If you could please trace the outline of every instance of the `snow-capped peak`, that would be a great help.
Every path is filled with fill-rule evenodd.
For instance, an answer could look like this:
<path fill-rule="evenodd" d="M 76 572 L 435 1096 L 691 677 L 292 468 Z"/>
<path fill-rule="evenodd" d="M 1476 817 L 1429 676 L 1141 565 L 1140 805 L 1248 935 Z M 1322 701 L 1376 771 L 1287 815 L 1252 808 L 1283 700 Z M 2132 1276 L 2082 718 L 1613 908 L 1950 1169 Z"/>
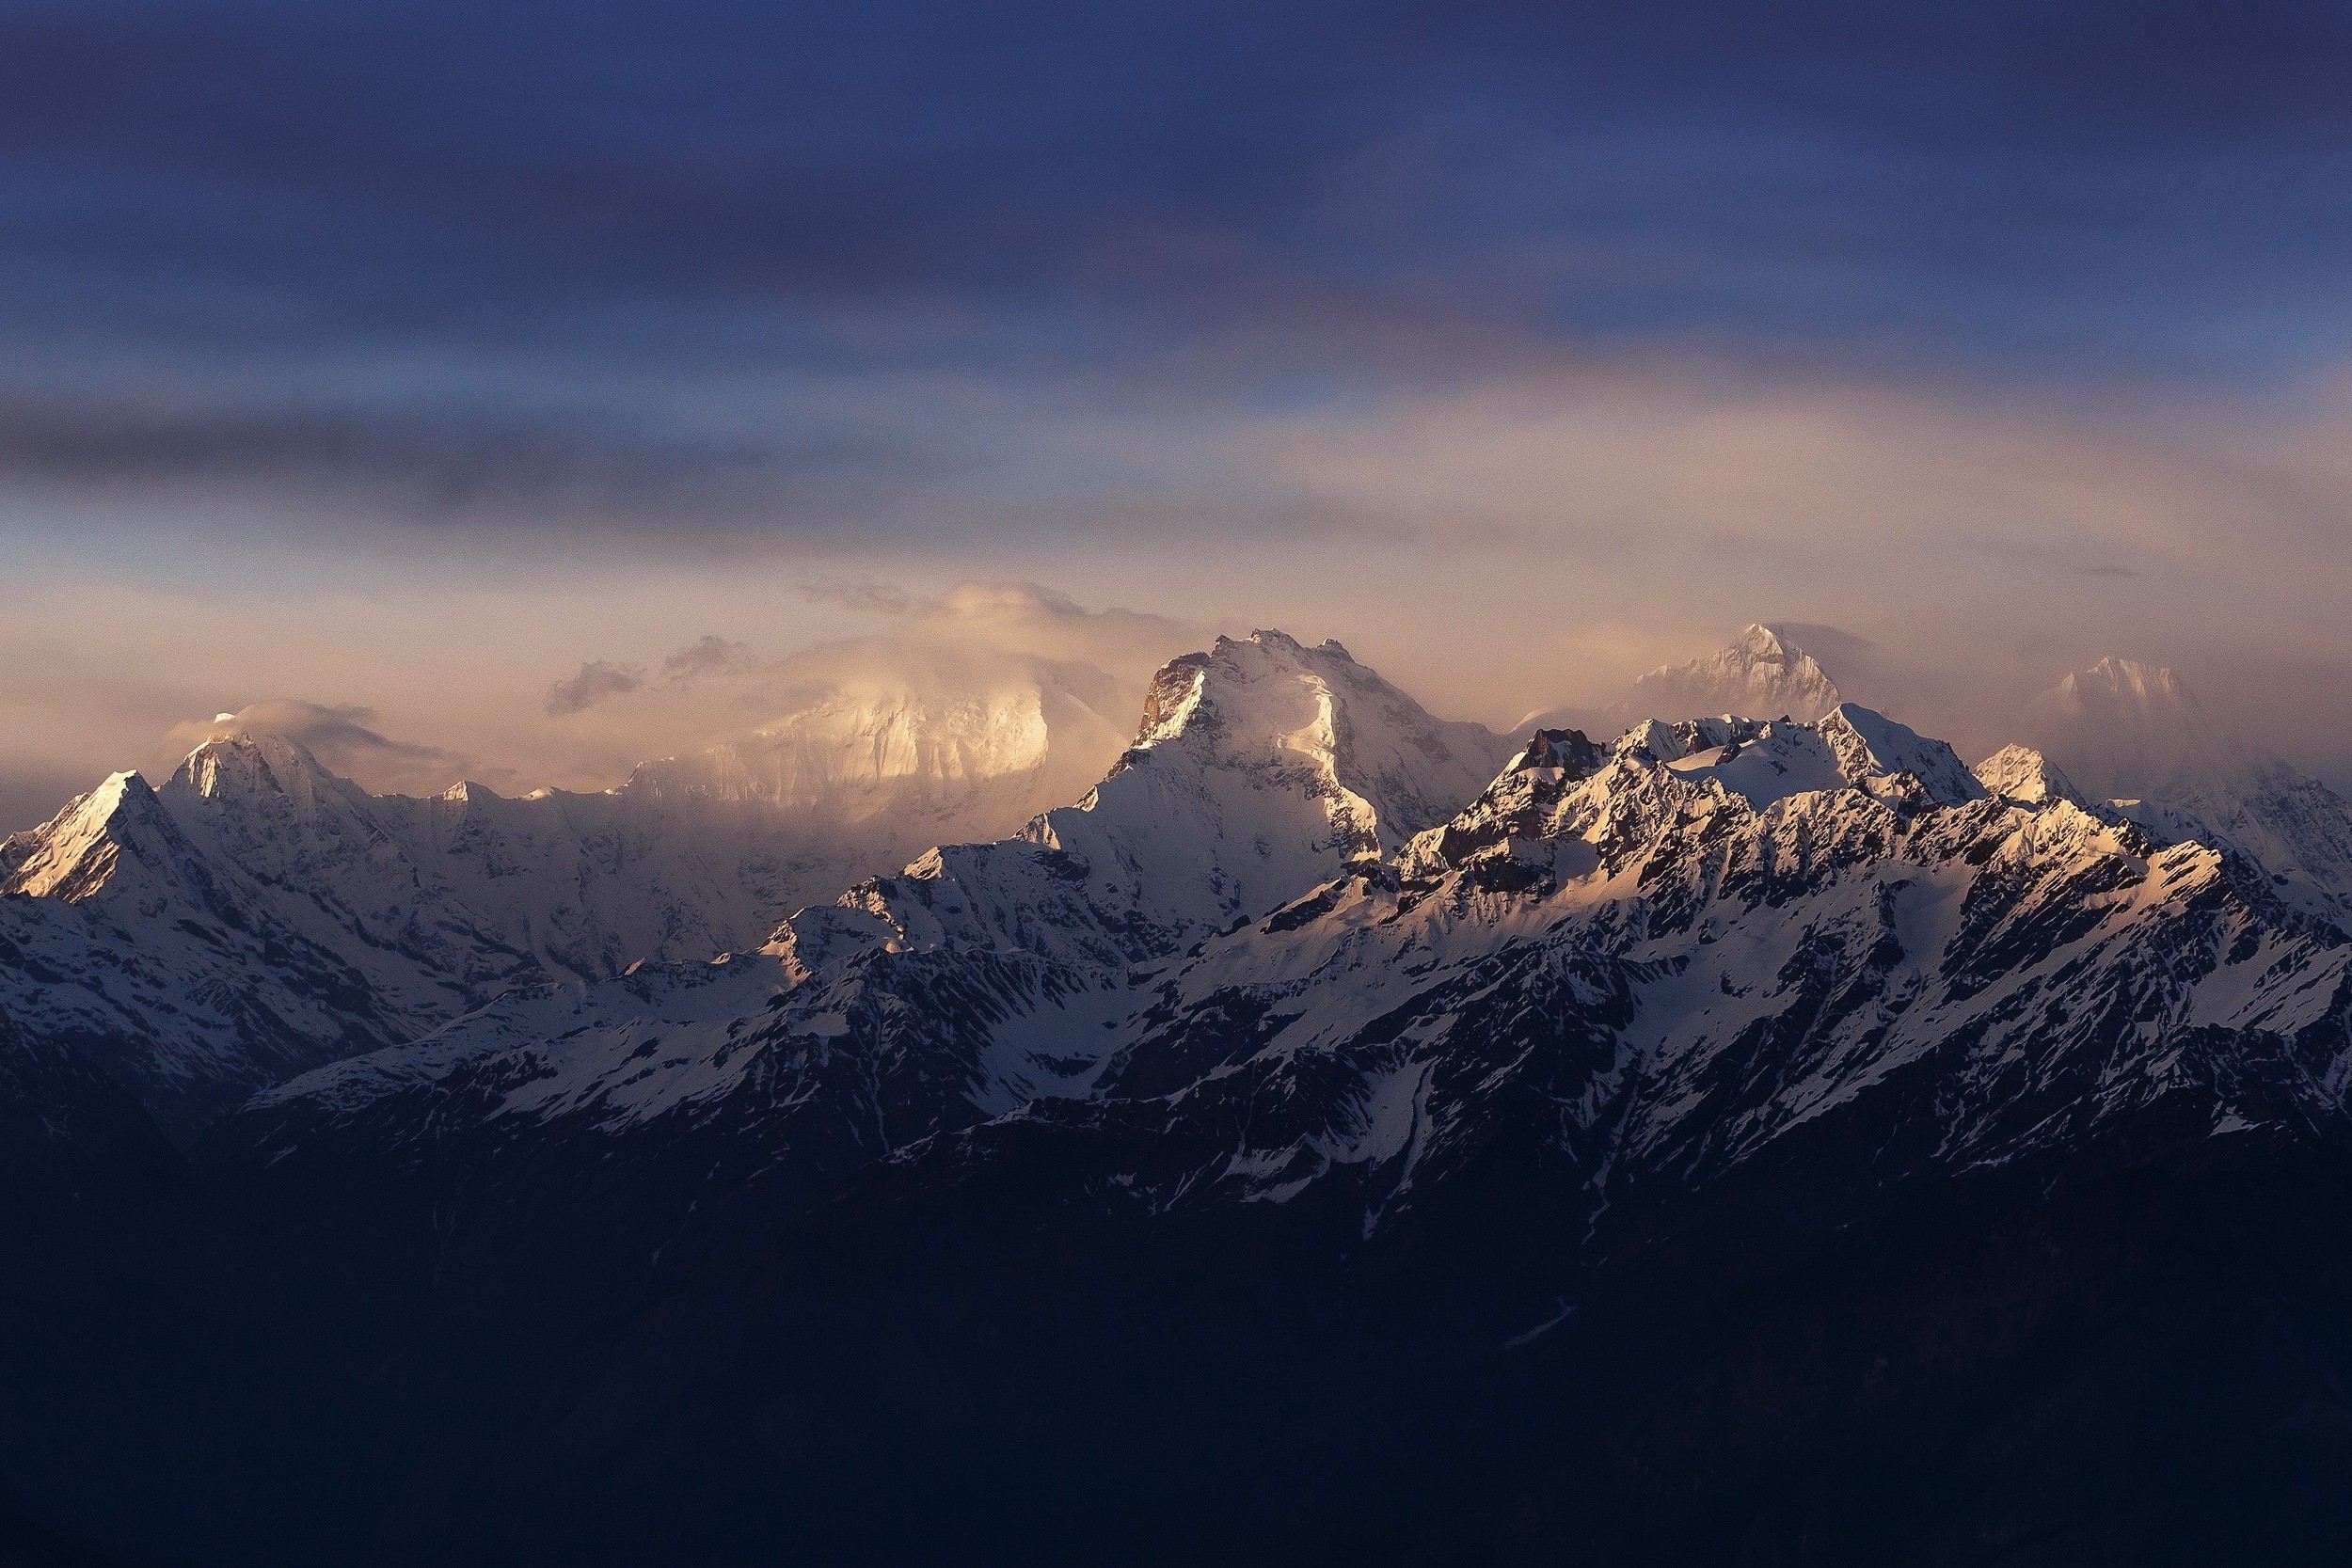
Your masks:
<path fill-rule="evenodd" d="M 1786 717 L 1803 722 L 1820 721 L 1836 709 L 1842 700 L 1837 688 L 1815 659 L 1779 633 L 1762 624 L 1752 624 L 1728 646 L 1712 655 L 1677 665 L 1662 666 L 1637 680 L 1624 706 L 1629 717 L 1677 720 L 1699 715 L 1726 714 L 1763 718 Z"/>
<path fill-rule="evenodd" d="M 190 752 L 163 788 L 167 797 L 191 796 L 208 802 L 271 802 L 276 809 L 291 809 L 305 816 L 317 813 L 323 795 L 337 798 L 364 793 L 326 768 L 307 748 L 287 737 L 262 730 L 243 730 L 206 740 Z"/>
<path fill-rule="evenodd" d="M 124 855 L 157 860 L 177 835 L 147 781 L 136 770 L 113 773 L 88 792 L 72 801 L 43 827 L 10 836 L 0 847 L 0 895 L 20 895 L 75 902 L 89 896 L 107 884 Z"/>
<path fill-rule="evenodd" d="M 1480 725 L 1438 720 L 1404 692 L 1356 660 L 1335 641 L 1310 648 L 1281 631 L 1259 630 L 1244 641 L 1220 637 L 1209 651 L 1174 659 L 1154 677 L 1135 744 L 1114 770 L 1115 779 L 1163 754 L 1191 767 L 1311 775 L 1310 796 L 1324 802 L 1335 829 L 1362 853 L 1392 854 L 1414 833 L 1448 818 L 1490 781 L 1510 745 Z"/>
<path fill-rule="evenodd" d="M 2023 722 L 2029 742 L 2055 760 L 2088 790 L 2105 799 L 2157 795 L 2182 777 L 2231 767 L 2237 747 L 2220 737 L 2192 690 L 2169 668 L 2126 658 L 2106 657 L 2086 670 L 2070 673 L 2028 705 Z"/>
<path fill-rule="evenodd" d="M 1168 662 L 1152 681 L 1136 739 L 1107 777 L 1079 805 L 1044 814 L 1028 832 L 1033 841 L 1069 851 L 1098 869 L 1116 865 L 1178 922 L 1221 922 L 1279 906 L 1361 860 L 1393 857 L 1414 834 L 1452 817 L 1491 781 L 1510 744 L 1479 725 L 1440 721 L 1332 641 L 1311 648 L 1279 631 L 1263 630 Z"/>
<path fill-rule="evenodd" d="M 1874 795 L 1901 794 L 1909 788 L 1901 781 L 1914 779 L 1929 799 L 1941 805 L 1957 805 L 1984 798 L 1986 791 L 1947 742 L 1926 736 L 1875 711 L 1853 703 L 1841 703 L 1819 726 L 1838 760 L 1840 770 L 1850 782 Z"/>
<path fill-rule="evenodd" d="M 2021 804 L 2037 805 L 2053 800 L 2065 800 L 2081 807 L 2088 801 L 2062 771 L 2038 750 L 2011 743 L 1979 763 L 1972 771 L 1977 780 L 1992 794 Z"/>

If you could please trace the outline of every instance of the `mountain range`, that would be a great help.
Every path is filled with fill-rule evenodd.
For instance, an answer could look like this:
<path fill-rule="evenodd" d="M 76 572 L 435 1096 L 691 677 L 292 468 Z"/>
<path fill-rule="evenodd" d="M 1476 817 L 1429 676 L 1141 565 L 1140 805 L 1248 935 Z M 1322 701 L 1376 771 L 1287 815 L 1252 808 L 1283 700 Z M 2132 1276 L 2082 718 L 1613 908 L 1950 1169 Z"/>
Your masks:
<path fill-rule="evenodd" d="M 991 685 L 927 689 L 888 673 L 823 684 L 808 704 L 729 744 L 641 765 L 622 786 L 597 794 L 540 790 L 517 799 L 466 782 L 430 798 L 373 795 L 330 771 L 298 740 L 223 719 L 159 788 L 134 773 L 114 774 L 41 827 L 0 842 L 0 956 L 9 958 L 11 1016 L 29 1030 L 70 1040 L 144 1101 L 167 1133 L 183 1144 L 218 1115 L 289 1072 L 423 1034 L 520 985 L 587 985 L 644 960 L 695 958 L 756 944 L 791 911 L 953 837 L 1006 832 L 1089 784 L 1119 752 L 1120 735 L 1090 705 L 1106 705 L 1115 683 L 1091 666 L 1029 661 Z"/>
<path fill-rule="evenodd" d="M 952 821 L 1005 777 L 1045 778 L 1058 720 L 1041 702 L 904 723 L 852 703 L 786 727 L 763 752 L 650 766 L 610 795 L 372 797 L 270 735 L 207 739 L 160 790 L 119 774 L 0 852 L 0 1006 L 24 1209 L 5 1323 L 24 1373 L 1 1411 L 3 1505 L 131 1561 L 1139 1561 L 2211 1560 L 2217 1551 L 2320 1561 L 2352 1538 L 2352 809 L 2209 721 L 2171 673 L 2110 659 L 2064 682 L 2026 715 L 2022 740 L 1979 762 L 1852 702 L 1787 637 L 1756 626 L 1721 655 L 1644 678 L 1613 735 L 1538 724 L 1511 738 L 1438 718 L 1340 648 L 1263 631 L 1170 660 L 1152 680 L 1133 738 L 1083 794 L 994 840 L 940 844 L 812 898 L 778 814 L 918 778 L 916 821 Z"/>

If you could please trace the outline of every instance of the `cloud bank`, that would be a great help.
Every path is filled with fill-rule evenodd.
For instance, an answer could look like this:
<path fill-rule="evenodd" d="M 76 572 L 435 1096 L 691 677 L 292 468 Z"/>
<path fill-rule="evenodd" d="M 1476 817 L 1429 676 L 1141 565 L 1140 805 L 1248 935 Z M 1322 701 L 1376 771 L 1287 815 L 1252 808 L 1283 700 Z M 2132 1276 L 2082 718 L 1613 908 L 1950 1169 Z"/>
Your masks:
<path fill-rule="evenodd" d="M 0 546 L 12 613 L 0 626 L 0 811 L 138 759 L 177 721 L 276 698 L 373 708 L 372 729 L 572 788 L 770 717 L 845 643 L 911 663 L 1061 657 L 1106 670 L 1260 624 L 1342 641 L 1445 712 L 1505 724 L 1530 709 L 1607 702 L 1641 671 L 1708 650 L 1753 620 L 1836 627 L 1856 641 L 1823 654 L 1844 689 L 1979 750 L 2056 675 L 2110 653 L 2171 664 L 2305 765 L 2352 780 L 2351 662 L 2336 584 L 2352 579 L 2352 25 L 2341 6 L 2153 7 L 2124 26 L 2090 0 L 1969 7 L 1149 5 L 1094 12 L 900 1 L 829 11 L 709 3 L 324 7 L 127 1 L 10 9 L 0 29 Z M 959 583 L 1044 583 L 1000 602 Z"/>

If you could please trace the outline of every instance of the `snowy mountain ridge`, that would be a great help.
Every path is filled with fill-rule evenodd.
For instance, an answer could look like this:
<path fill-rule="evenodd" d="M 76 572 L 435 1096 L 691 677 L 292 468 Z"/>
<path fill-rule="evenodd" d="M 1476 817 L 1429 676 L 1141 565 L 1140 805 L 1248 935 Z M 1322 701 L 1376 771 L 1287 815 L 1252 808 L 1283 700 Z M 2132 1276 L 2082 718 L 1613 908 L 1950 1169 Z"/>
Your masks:
<path fill-rule="evenodd" d="M 1444 1553 L 1553 1561 L 1555 1541 L 1475 1534 L 1542 1498 L 1569 1553 L 1672 1563 L 1755 1552 L 1765 1520 L 1799 1560 L 1882 1561 L 1879 1540 L 1838 1534 L 1861 1492 L 1945 1510 L 1895 1558 L 1970 1560 L 2026 1538 L 2058 1560 L 2168 1556 L 2115 1526 L 2233 1464 L 2276 1483 L 2178 1560 L 2230 1560 L 2240 1527 L 2338 1497 L 2352 1113 L 2352 914 L 2310 877 L 2271 863 L 2287 798 L 2319 844 L 2342 803 L 2223 774 L 2194 805 L 2096 798 L 2057 755 L 2014 743 L 1978 763 L 1868 707 L 1651 719 L 1609 735 L 1542 726 L 1514 743 L 1437 720 L 1340 648 L 1263 631 L 1168 661 L 1089 785 L 991 842 L 942 843 L 711 956 L 619 958 L 713 919 L 690 879 L 737 876 L 724 812 L 758 823 L 788 783 L 856 813 L 903 780 L 1023 778 L 1027 705 L 975 706 L 976 745 L 929 762 L 885 691 L 796 731 L 773 770 L 652 766 L 625 795 L 515 801 L 466 785 L 426 801 L 373 797 L 270 737 L 216 736 L 159 788 L 120 773 L 0 856 L 0 1103 L 14 1208 L 11 1415 L 40 1490 L 81 1485 L 102 1516 L 121 1469 L 236 1500 L 218 1560 L 243 1561 L 252 1497 L 331 1513 L 284 1560 L 764 1560 L 776 1551 L 895 1563 L 971 1556 L 969 1524 L 1050 1474 L 1056 1506 L 1009 1515 L 999 1557 L 1088 1563 L 1138 1517 L 1177 1519 L 1272 1479 L 1287 1538 L 1246 1509 L 1162 1555 L 1185 1563 L 1269 1539 L 1281 1561 L 1391 1555 L 1382 1494 L 1405 1494 Z M 2133 1472 L 2103 1513 L 2044 1479 L 2090 1465 Z M 928 1490 L 911 1551 L 881 1534 L 914 1478 Z M 1702 1522 L 1647 1552 L 1625 1526 L 1684 1511 Z M 1346 1479 L 1303 1518 L 1297 1456 Z M 1784 1511 L 1790 1478 L 1828 1471 L 1813 1505 Z M 148 1555 L 171 1560 L 191 1536 L 167 1513 Z"/>
<path fill-rule="evenodd" d="M 0 855 L 0 953 L 13 1017 L 98 1059 L 183 1138 L 257 1089 L 248 1123 L 365 1113 L 487 1072 L 503 1084 L 497 1118 L 646 1128 L 674 1113 L 719 1126 L 761 1096 L 771 1134 L 866 1163 L 1051 1102 L 1125 1103 L 1144 1083 L 1206 1101 L 1175 1067 L 1220 1033 L 1263 1034 L 1294 1005 L 1329 1009 L 1348 986 L 1388 996 L 1393 976 L 1305 961 L 1334 923 L 1406 927 L 1435 888 L 1505 899 L 1517 911 L 1470 941 L 1526 947 L 1532 920 L 1656 921 L 1652 886 L 1675 876 L 1716 889 L 1745 860 L 1772 869 L 1763 908 L 1726 903 L 1713 918 L 1760 933 L 1790 904 L 1830 895 L 1788 868 L 1818 866 L 1882 880 L 1936 822 L 2028 816 L 1988 864 L 2034 862 L 2034 876 L 2137 879 L 2175 848 L 2222 852 L 2199 876 L 2315 954 L 2343 911 L 2300 858 L 2278 874 L 2281 791 L 2094 805 L 2044 753 L 2011 746 L 1970 771 L 1947 746 L 1851 703 L 1809 721 L 1721 716 L 1640 723 L 1609 744 L 1540 730 L 1516 753 L 1481 727 L 1439 721 L 1341 649 L 1264 631 L 1170 661 L 1152 682 L 1132 743 L 1077 804 L 1046 810 L 1007 840 L 938 846 L 796 914 L 797 894 L 837 863 L 782 845 L 764 787 L 663 764 L 608 795 L 506 799 L 469 784 L 427 800 L 370 796 L 281 737 L 230 733 L 199 746 L 160 791 L 119 774 Z M 834 733 L 860 759 L 820 787 L 942 775 L 886 699 Z M 1035 778 L 1034 704 L 975 707 L 958 766 L 977 779 Z M 2296 843 L 2326 845 L 2352 817 L 2313 795 Z M 1715 663 L 1788 670 L 1791 650 L 1750 636 Z M 1658 837 L 1630 884 L 1611 873 L 1629 831 Z M 1724 836 L 1703 876 L 1683 839 L 1702 821 Z M 2165 696 L 2178 683 L 2109 664 L 2124 689 Z M 1237 976 L 1251 964 L 1286 979 L 1288 1001 Z M 1970 900 L 2022 896 L 1975 879 Z M 1211 953 L 1226 980 L 1196 993 Z M 1566 889 L 1613 888 L 1587 911 Z M 1963 874 L 1940 863 L 1912 887 Z M 1599 837 L 1568 822 L 1618 822 Z"/>
<path fill-rule="evenodd" d="M 731 750 L 646 766 L 617 790 L 507 797 L 470 782 L 428 798 L 371 795 L 285 736 L 227 724 L 193 750 L 161 788 L 121 773 L 0 847 L 0 998 L 35 1035 L 78 1042 L 183 1139 L 255 1090 L 307 1067 L 426 1033 L 517 986 L 590 984 L 648 958 L 691 958 L 757 945 L 791 910 L 962 831 L 1002 832 L 1098 771 L 1117 744 L 1077 696 L 1084 671 L 984 701 L 925 705 L 901 689 L 883 689 L 864 706 L 829 700 L 784 722 L 789 743 L 764 758 Z"/>
<path fill-rule="evenodd" d="M 514 996 L 452 1026 L 410 1053 L 362 1060 L 262 1096 L 262 1107 L 286 1105 L 312 1093 L 348 1103 L 356 1083 L 399 1084 L 404 1062 L 427 1080 L 550 1033 L 636 1049 L 649 1004 L 678 1050 L 663 1054 L 660 1073 L 635 1073 L 584 1045 L 535 1060 L 567 1087 L 512 1100 L 511 1106 L 594 1104 L 619 1073 L 634 1117 L 705 1098 L 748 1067 L 739 1009 L 764 1011 L 803 1042 L 797 1068 L 820 1076 L 839 1065 L 830 1045 L 857 1021 L 881 1032 L 869 1068 L 909 1075 L 910 1109 L 854 1116 L 852 1128 L 881 1127 L 882 1143 L 978 1107 L 1087 1090 L 1111 1039 L 1102 1026 L 1137 1005 L 1137 988 L 1181 949 L 1278 907 L 1358 864 L 1377 863 L 1479 788 L 1505 743 L 1478 726 L 1440 722 L 1331 642 L 1311 649 L 1278 632 L 1263 632 L 1172 661 L 1153 683 L 1136 744 L 1082 802 L 1043 814 L 1013 840 L 946 847 L 785 922 L 760 954 L 647 971 L 580 997 L 546 990 Z M 700 1066 L 690 1062 L 684 1041 L 701 1042 Z"/>
<path fill-rule="evenodd" d="M 1460 766 L 1342 654 L 1261 636 L 1173 662 L 1155 684 L 1138 744 L 1089 799 L 1000 845 L 951 847 L 788 921 L 762 953 L 640 973 L 581 995 L 517 994 L 416 1045 L 326 1068 L 262 1095 L 227 1128 L 227 1140 L 288 1180 L 389 1155 L 416 1169 L 521 1148 L 703 1149 L 713 1180 L 818 1184 L 876 1164 L 951 1183 L 1044 1137 L 1075 1194 L 1148 1208 L 1278 1200 L 1339 1181 L 1374 1228 L 1459 1171 L 1510 1157 L 1568 1172 L 1593 1195 L 1691 1190 L 1795 1139 L 1845 1126 L 1883 1179 L 1996 1163 L 2170 1105 L 2213 1126 L 2342 1122 L 2352 1069 L 2352 939 L 2292 907 L 2231 854 L 2074 800 L 2038 755 L 2004 752 L 1981 782 L 1944 745 L 1851 704 L 1815 722 L 1719 719 L 1643 724 L 1606 747 L 1573 732 L 1538 732 L 1464 808 L 1435 821 L 1395 803 L 1431 800 Z"/>

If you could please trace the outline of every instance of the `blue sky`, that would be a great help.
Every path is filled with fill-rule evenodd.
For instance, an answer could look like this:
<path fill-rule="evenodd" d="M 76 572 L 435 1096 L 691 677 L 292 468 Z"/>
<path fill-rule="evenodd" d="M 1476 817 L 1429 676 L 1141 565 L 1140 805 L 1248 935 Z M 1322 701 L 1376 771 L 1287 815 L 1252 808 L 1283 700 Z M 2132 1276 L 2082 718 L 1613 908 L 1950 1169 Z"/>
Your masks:
<path fill-rule="evenodd" d="M 1278 618 L 1365 645 L 1452 708 L 1493 720 L 1761 615 L 1847 626 L 1931 668 L 1979 638 L 2001 697 L 2108 649 L 2179 658 L 2220 691 L 2256 693 L 2283 660 L 2301 692 L 2332 690 L 2348 658 L 2313 580 L 2340 569 L 2352 176 L 2352 10 L 2325 5 L 1319 6 L 252 4 L 0 3 L 0 533 L 24 597 L 163 630 L 215 606 L 258 647 L 153 676 L 77 677 L 68 627 L 18 632 L 25 722 L 106 711 L 118 720 L 18 770 L 37 794 L 180 706 L 268 697 L 361 703 L 430 728 L 427 706 L 354 647 L 326 689 L 256 689 L 309 605 L 362 601 L 411 645 L 453 636 L 432 608 L 503 583 L 512 620 L 564 645 L 500 644 L 515 695 L 591 657 L 615 594 L 677 607 L 633 652 L 713 633 L 780 650 L 842 630 L 788 584 L 816 571 L 933 592 L 961 578 L 1028 578 L 1202 626 Z M 1549 630 L 1533 648 L 1458 627 L 1502 575 L 1551 584 Z M 602 765 L 534 751 L 516 763 L 580 783 Z"/>

